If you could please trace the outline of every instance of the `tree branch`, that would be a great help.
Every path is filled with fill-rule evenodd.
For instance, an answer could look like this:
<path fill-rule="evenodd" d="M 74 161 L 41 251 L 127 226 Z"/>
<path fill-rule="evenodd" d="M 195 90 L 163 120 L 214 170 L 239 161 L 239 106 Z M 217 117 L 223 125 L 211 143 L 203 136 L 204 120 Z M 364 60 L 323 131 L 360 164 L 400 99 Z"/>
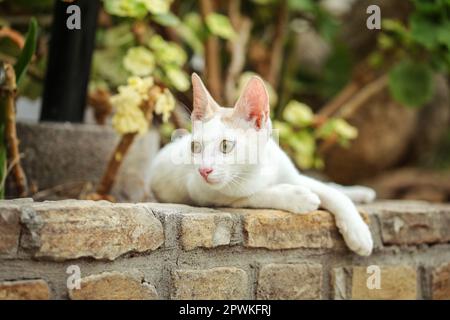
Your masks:
<path fill-rule="evenodd" d="M 7 27 L 4 27 L 0 29 L 0 38 L 5 37 L 9 38 L 12 41 L 21 49 L 23 48 L 25 41 L 23 36 L 18 32 L 12 29 Z"/>
<path fill-rule="evenodd" d="M 367 101 L 375 95 L 386 88 L 388 83 L 388 75 L 383 75 L 371 82 L 358 91 L 351 99 L 346 101 L 341 105 L 336 113 L 336 116 L 346 119 L 350 118 L 353 115 L 362 107 L 365 106 Z M 319 154 L 323 154 L 327 152 L 337 141 L 337 137 L 332 137 L 326 140 L 320 145 L 318 150 Z"/>
<path fill-rule="evenodd" d="M 28 191 L 26 177 L 20 161 L 19 142 L 17 137 L 16 124 L 15 99 L 16 89 L 16 78 L 14 70 L 11 64 L 4 64 L 5 76 L 5 84 L 2 88 L 2 90 L 6 91 L 6 129 L 5 127 L 6 140 L 8 147 L 8 161 L 9 161 L 19 197 L 23 197 L 27 195 Z"/>
<path fill-rule="evenodd" d="M 205 73 L 209 91 L 213 97 L 218 103 L 222 103 L 222 81 L 220 59 L 220 46 L 219 39 L 215 35 L 209 34 L 204 45 L 205 47 Z M 212 0 L 200 0 L 200 9 L 203 21 L 205 22 L 206 17 L 210 14 L 214 12 L 214 8 Z"/>
<path fill-rule="evenodd" d="M 270 60 L 270 67 L 269 72 L 267 77 L 267 81 L 276 89 L 278 86 L 282 65 L 283 59 L 283 50 L 287 34 L 287 29 L 288 19 L 289 15 L 287 2 L 286 0 L 282 0 L 278 14 L 277 22 L 274 36 L 273 41 L 272 52 Z"/>
<path fill-rule="evenodd" d="M 122 136 L 111 157 L 104 174 L 97 188 L 97 193 L 90 196 L 89 198 L 95 200 L 104 199 L 111 200 L 110 192 L 114 184 L 117 174 L 128 151 L 138 133 L 129 133 Z M 151 122 L 155 103 L 157 98 L 161 91 L 160 87 L 156 86 L 151 88 L 149 94 L 149 99 L 141 107 L 142 111 L 143 111 L 148 122 Z"/>
<path fill-rule="evenodd" d="M 236 82 L 245 65 L 247 47 L 250 37 L 252 23 L 250 19 L 241 15 L 240 12 L 240 0 L 231 0 L 229 3 L 229 16 L 234 29 L 237 30 L 237 37 L 228 43 L 231 56 L 231 59 L 225 82 L 225 93 L 226 103 L 231 106 L 234 103 L 236 87 Z"/>

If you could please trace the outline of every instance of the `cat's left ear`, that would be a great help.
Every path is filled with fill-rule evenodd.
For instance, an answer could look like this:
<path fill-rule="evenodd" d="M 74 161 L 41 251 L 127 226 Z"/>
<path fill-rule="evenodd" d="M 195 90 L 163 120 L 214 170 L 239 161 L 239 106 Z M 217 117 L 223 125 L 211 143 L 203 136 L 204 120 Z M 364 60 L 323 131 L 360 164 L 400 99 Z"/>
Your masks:
<path fill-rule="evenodd" d="M 269 118 L 270 109 L 268 93 L 263 80 L 259 77 L 253 76 L 249 81 L 235 105 L 233 116 L 242 118 L 252 123 L 258 130 L 265 126 Z"/>

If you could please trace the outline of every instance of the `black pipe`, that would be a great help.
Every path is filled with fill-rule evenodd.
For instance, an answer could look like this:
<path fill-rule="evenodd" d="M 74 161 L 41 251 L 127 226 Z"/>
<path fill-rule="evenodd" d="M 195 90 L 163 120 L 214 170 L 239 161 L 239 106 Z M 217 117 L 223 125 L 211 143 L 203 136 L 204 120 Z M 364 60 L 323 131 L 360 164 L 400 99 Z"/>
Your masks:
<path fill-rule="evenodd" d="M 95 44 L 95 37 L 100 0 L 78 0 L 71 3 L 60 1 L 55 1 L 53 21 L 49 49 L 49 57 L 46 75 L 40 121 L 79 122 L 83 121 L 92 56 Z M 81 19 L 80 29 L 70 30 L 65 23 L 72 13 L 67 13 L 67 8 L 72 5 L 80 7 Z"/>

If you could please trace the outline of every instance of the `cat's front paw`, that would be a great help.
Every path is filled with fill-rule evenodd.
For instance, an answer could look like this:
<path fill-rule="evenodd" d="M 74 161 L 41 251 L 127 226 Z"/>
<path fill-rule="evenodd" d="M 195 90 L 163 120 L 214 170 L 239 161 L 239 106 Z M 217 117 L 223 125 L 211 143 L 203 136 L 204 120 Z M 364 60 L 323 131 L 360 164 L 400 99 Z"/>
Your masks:
<path fill-rule="evenodd" d="M 319 197 L 308 189 L 300 186 L 292 185 L 286 185 L 285 196 L 286 194 L 285 200 L 286 210 L 296 214 L 303 214 L 308 213 L 314 211 L 318 209 L 321 203 Z"/>
<path fill-rule="evenodd" d="M 371 233 L 369 228 L 367 224 L 362 221 L 358 222 L 353 222 L 344 226 L 340 227 L 341 232 L 348 247 L 353 251 L 362 256 L 369 256 L 373 249 L 373 241 Z"/>
<path fill-rule="evenodd" d="M 361 204 L 368 203 L 370 203 L 374 201 L 376 197 L 376 192 L 372 189 L 368 187 L 362 186 L 354 186 L 352 187 L 351 188 L 351 194 L 350 198 L 351 198 L 353 202 Z"/>

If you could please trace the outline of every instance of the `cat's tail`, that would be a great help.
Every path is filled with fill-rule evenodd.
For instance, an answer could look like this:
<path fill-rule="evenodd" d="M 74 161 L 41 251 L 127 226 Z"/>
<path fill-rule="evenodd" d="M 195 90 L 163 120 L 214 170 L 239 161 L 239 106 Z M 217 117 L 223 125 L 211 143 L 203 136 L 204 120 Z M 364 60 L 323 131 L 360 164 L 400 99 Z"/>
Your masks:
<path fill-rule="evenodd" d="M 335 216 L 336 224 L 345 241 L 349 248 L 358 254 L 363 256 L 367 256 L 371 254 L 373 247 L 372 235 L 368 226 L 364 221 L 351 200 L 346 195 L 335 188 L 314 179 L 301 175 L 295 178 L 298 184 L 308 188 L 313 192 L 318 195 L 321 201 L 321 206 L 329 211 Z"/>

